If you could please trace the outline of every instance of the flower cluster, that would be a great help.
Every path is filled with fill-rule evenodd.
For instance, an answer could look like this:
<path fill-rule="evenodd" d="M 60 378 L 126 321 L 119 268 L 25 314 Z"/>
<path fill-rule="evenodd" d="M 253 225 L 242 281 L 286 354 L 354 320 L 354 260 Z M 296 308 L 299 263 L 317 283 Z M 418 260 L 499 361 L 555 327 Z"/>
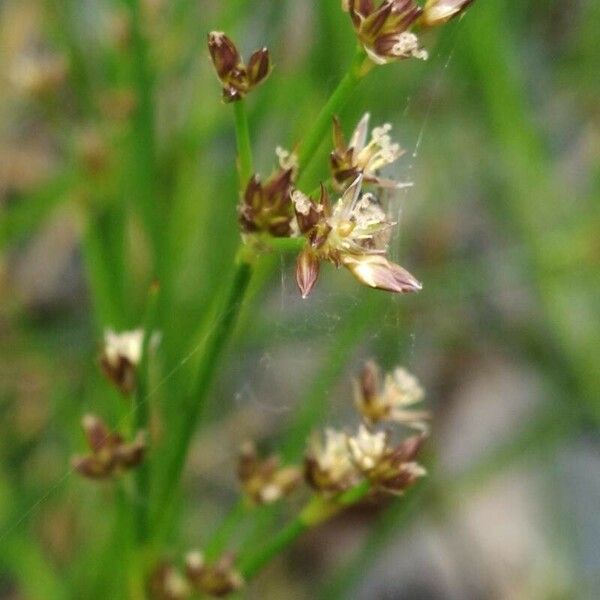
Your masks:
<path fill-rule="evenodd" d="M 364 421 L 371 425 L 384 421 L 394 421 L 420 431 L 426 431 L 429 415 L 427 411 L 411 409 L 414 405 L 422 401 L 424 397 L 424 392 L 417 379 L 403 368 L 398 367 L 382 379 L 379 368 L 372 360 L 365 364 L 360 377 L 355 383 L 355 404 Z"/>
<path fill-rule="evenodd" d="M 332 262 L 336 267 L 344 266 L 363 284 L 373 288 L 399 293 L 415 292 L 421 289 L 421 283 L 402 267 L 388 260 L 384 255 L 387 251 L 391 230 L 395 223 L 388 219 L 375 194 L 362 192 L 363 177 L 361 173 L 332 206 L 327 191 L 322 187 L 318 202 L 297 189 L 291 194 L 300 233 L 307 238 L 307 245 L 298 256 L 296 272 L 297 283 L 304 298 L 309 295 L 317 281 L 321 261 Z"/>
<path fill-rule="evenodd" d="M 225 555 L 214 564 L 207 564 L 203 554 L 195 549 L 187 554 L 183 571 L 171 563 L 162 563 L 155 568 L 152 576 L 150 585 L 152 598 L 159 600 L 186 600 L 190 598 L 195 598 L 199 594 L 215 597 L 223 597 L 240 590 L 244 584 L 244 580 L 234 567 L 234 556 L 230 554 Z"/>
<path fill-rule="evenodd" d="M 96 479 L 106 479 L 129 470 L 139 465 L 143 459 L 146 448 L 145 432 L 139 432 L 132 442 L 125 442 L 121 435 L 111 431 L 99 417 L 87 414 L 83 419 L 82 424 L 87 442 L 91 452 L 84 456 L 75 456 L 72 461 L 74 469 L 87 478 Z"/>
<path fill-rule="evenodd" d="M 420 44 L 418 38 L 413 29 L 420 27 L 431 27 L 441 25 L 460 14 L 471 4 L 473 0 L 428 0 L 423 8 L 413 0 L 342 0 L 342 6 L 350 15 L 357 37 L 371 60 L 377 64 L 384 64 L 393 61 L 412 57 L 424 60 L 428 58 L 428 53 Z"/>
<path fill-rule="evenodd" d="M 256 173 L 249 181 L 238 208 L 239 222 L 243 234 L 250 234 L 260 232 L 264 232 L 274 237 L 289 237 L 292 233 L 292 227 L 293 213 L 290 201 L 290 194 L 292 187 L 293 168 L 280 168 L 271 175 L 263 184 Z"/>
<path fill-rule="evenodd" d="M 254 52 L 246 64 L 242 59 L 233 41 L 222 32 L 213 31 L 208 34 L 208 47 L 212 61 L 218 77 L 223 86 L 223 100 L 227 103 L 241 100 L 244 96 L 267 78 L 271 70 L 271 63 L 268 49 L 264 47 Z"/>
<path fill-rule="evenodd" d="M 374 363 L 367 363 L 361 379 L 361 395 L 357 407 L 364 421 L 354 435 L 332 429 L 326 429 L 324 439 L 315 435 L 310 442 L 305 457 L 305 479 L 313 488 L 323 494 L 334 495 L 354 487 L 364 480 L 368 480 L 372 489 L 399 494 L 427 473 L 415 460 L 428 432 L 420 424 L 425 417 L 425 413 L 413 414 L 406 411 L 398 415 L 393 414 L 397 405 L 412 404 L 421 399 L 423 393 L 416 379 L 400 368 L 386 377 L 383 389 L 379 385 L 379 371 Z M 406 438 L 394 445 L 388 431 L 374 429 L 375 424 L 385 420 L 396 420 L 421 429 L 419 434 Z"/>
<path fill-rule="evenodd" d="M 259 458 L 253 443 L 249 442 L 242 446 L 238 462 L 237 474 L 243 491 L 246 497 L 255 504 L 269 504 L 275 502 L 288 495 L 298 486 L 301 480 L 301 471 L 295 467 L 281 467 L 279 458 L 275 454 L 264 459 Z"/>

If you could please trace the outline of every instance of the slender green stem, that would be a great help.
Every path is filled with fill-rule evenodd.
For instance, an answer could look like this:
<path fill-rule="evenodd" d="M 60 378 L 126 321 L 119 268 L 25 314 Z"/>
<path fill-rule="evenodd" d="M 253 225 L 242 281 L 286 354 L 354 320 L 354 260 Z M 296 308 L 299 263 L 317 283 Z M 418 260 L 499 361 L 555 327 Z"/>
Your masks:
<path fill-rule="evenodd" d="M 253 163 L 248 121 L 244 101 L 240 100 L 233 103 L 238 157 L 238 170 L 240 185 L 240 190 L 243 190 L 253 173 Z"/>
<path fill-rule="evenodd" d="M 230 511 L 220 523 L 217 529 L 210 539 L 204 550 L 207 560 L 212 560 L 218 558 L 226 548 L 228 542 L 236 528 L 243 520 L 244 518 L 253 507 L 241 497 Z"/>
<path fill-rule="evenodd" d="M 137 372 L 137 382 L 134 403 L 134 430 L 148 433 L 150 417 L 150 410 L 148 388 L 150 344 L 156 322 L 159 291 L 159 284 L 155 281 L 151 286 L 149 291 L 145 318 L 143 323 L 144 333 L 141 362 Z M 150 471 L 147 457 L 138 467 L 135 472 L 135 495 L 133 500 L 135 517 L 135 531 L 138 545 L 144 545 L 148 540 L 149 534 L 148 507 L 150 491 Z"/>
<path fill-rule="evenodd" d="M 190 390 L 181 407 L 181 424 L 176 434 L 172 436 L 172 450 L 167 460 L 164 477 L 158 493 L 154 517 L 162 523 L 170 517 L 172 500 L 183 469 L 188 448 L 195 430 L 201 418 L 215 373 L 218 362 L 234 329 L 246 291 L 250 282 L 252 271 L 251 265 L 243 261 L 239 261 L 222 303 L 220 302 L 214 319 L 205 341 L 201 359 Z"/>
<path fill-rule="evenodd" d="M 239 568 L 240 572 L 246 580 L 250 579 L 268 563 L 271 559 L 279 554 L 288 547 L 302 534 L 310 527 L 298 516 L 289 523 L 269 541 L 267 545 L 254 554 L 250 556 L 242 562 Z"/>
<path fill-rule="evenodd" d="M 140 0 L 125 0 L 129 7 L 131 18 L 132 52 L 131 77 L 137 96 L 137 105 L 133 115 L 132 154 L 133 179 L 135 183 L 134 195 L 138 202 L 138 209 L 141 214 L 152 245 L 157 276 L 162 277 L 162 265 L 165 259 L 163 236 L 164 229 L 158 203 L 157 187 L 159 183 L 156 150 L 155 115 L 154 106 L 154 78 L 148 52 L 148 42 L 144 34 L 142 23 L 142 9 Z"/>
<path fill-rule="evenodd" d="M 325 498 L 321 496 L 314 496 L 299 514 L 281 530 L 264 546 L 255 553 L 251 554 L 242 560 L 239 569 L 246 580 L 250 579 L 268 563 L 271 559 L 279 554 L 293 543 L 301 535 L 307 530 L 328 520 L 344 509 L 360 501 L 370 490 L 369 482 L 365 481 L 335 498 Z"/>
<path fill-rule="evenodd" d="M 314 124 L 302 142 L 298 152 L 299 170 L 298 174 L 299 186 L 303 184 L 302 176 L 310 165 L 322 143 L 323 143 L 332 124 L 332 119 L 336 112 L 340 110 L 350 97 L 353 90 L 368 70 L 366 54 L 360 46 L 356 52 L 350 67 L 318 115 Z"/>

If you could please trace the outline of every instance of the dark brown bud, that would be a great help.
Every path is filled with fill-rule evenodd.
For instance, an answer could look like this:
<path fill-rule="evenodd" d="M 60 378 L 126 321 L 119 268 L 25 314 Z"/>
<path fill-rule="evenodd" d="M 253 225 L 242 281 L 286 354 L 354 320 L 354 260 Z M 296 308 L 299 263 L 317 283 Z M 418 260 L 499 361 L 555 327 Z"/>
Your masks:
<path fill-rule="evenodd" d="M 91 452 L 85 456 L 75 456 L 72 460 L 73 468 L 85 477 L 96 479 L 104 479 L 133 468 L 140 464 L 143 459 L 146 447 L 145 436 L 142 432 L 138 433 L 135 440 L 127 444 L 118 433 L 111 432 L 101 419 L 93 415 L 85 415 L 82 423 L 86 439 Z"/>
<path fill-rule="evenodd" d="M 208 49 L 217 75 L 223 86 L 223 100 L 227 103 L 242 99 L 247 93 L 267 78 L 271 69 L 270 55 L 267 49 L 263 48 L 253 53 L 247 65 L 243 61 L 233 41 L 221 32 L 212 31 L 208 36 Z"/>
<path fill-rule="evenodd" d="M 218 76 L 222 81 L 230 76 L 232 72 L 243 68 L 243 62 L 239 53 L 233 41 L 222 32 L 213 31 L 208 34 L 208 47 L 212 61 Z"/>
<path fill-rule="evenodd" d="M 307 298 L 316 284 L 319 275 L 320 263 L 318 258 L 310 247 L 307 247 L 298 255 L 296 269 L 296 281 L 301 292 L 302 298 Z"/>
<path fill-rule="evenodd" d="M 265 47 L 253 53 L 250 58 L 247 67 L 248 77 L 251 87 L 259 84 L 268 76 L 271 70 L 271 64 L 269 50 Z"/>

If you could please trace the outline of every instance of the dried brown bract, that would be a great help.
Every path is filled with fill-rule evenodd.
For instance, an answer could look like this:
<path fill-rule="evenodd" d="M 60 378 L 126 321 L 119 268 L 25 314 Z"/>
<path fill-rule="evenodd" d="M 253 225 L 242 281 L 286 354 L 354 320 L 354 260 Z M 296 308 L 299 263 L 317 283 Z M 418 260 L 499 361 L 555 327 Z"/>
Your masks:
<path fill-rule="evenodd" d="M 428 53 L 420 46 L 417 36 L 409 30 L 421 15 L 423 10 L 414 0 L 385 0 L 381 2 L 374 0 L 349 0 L 344 6 L 349 12 L 357 36 L 371 60 L 377 64 L 383 64 L 395 60 L 413 57 L 426 60 Z"/>
<path fill-rule="evenodd" d="M 223 86 L 223 100 L 227 103 L 240 100 L 248 93 L 267 78 L 272 68 L 268 49 L 264 47 L 254 52 L 246 64 L 242 59 L 233 41 L 222 32 L 212 31 L 208 36 L 208 49 L 218 77 Z"/>
<path fill-rule="evenodd" d="M 274 455 L 264 459 L 258 457 L 254 444 L 250 442 L 243 445 L 239 456 L 237 472 L 244 494 L 255 504 L 269 504 L 277 501 L 287 496 L 296 489 L 301 480 L 300 470 L 296 467 L 281 467 L 280 458 Z"/>
<path fill-rule="evenodd" d="M 111 431 L 99 417 L 88 414 L 83 418 L 82 425 L 91 453 L 85 456 L 74 456 L 73 461 L 73 466 L 81 475 L 93 479 L 105 479 L 122 473 L 136 467 L 142 462 L 146 448 L 145 434 L 140 431 L 132 442 L 125 442 L 121 435 Z"/>

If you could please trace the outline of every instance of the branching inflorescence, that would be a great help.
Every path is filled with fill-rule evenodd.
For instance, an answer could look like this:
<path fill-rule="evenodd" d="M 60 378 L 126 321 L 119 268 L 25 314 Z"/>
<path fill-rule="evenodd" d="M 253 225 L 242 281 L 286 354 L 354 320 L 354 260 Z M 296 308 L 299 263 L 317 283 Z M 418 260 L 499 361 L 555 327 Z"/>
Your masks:
<path fill-rule="evenodd" d="M 233 41 L 220 31 L 208 34 L 208 49 L 223 91 L 223 101 L 234 105 L 238 156 L 239 189 L 238 216 L 241 240 L 233 277 L 222 292 L 223 306 L 204 337 L 203 353 L 193 377 L 178 427 L 164 433 L 163 447 L 168 449 L 165 476 L 153 478 L 157 470 L 145 470 L 157 443 L 147 433 L 151 409 L 146 391 L 148 362 L 156 352 L 153 299 L 142 329 L 120 333 L 107 330 L 100 361 L 103 374 L 126 397 L 134 398 L 135 430 L 128 435 L 112 432 L 99 417 L 88 415 L 83 422 L 90 453 L 73 459 L 74 469 L 91 479 L 115 479 L 136 468 L 137 496 L 133 502 L 141 526 L 138 540 L 144 559 L 137 562 L 145 590 L 153 597 L 167 599 L 190 598 L 197 594 L 221 597 L 238 590 L 261 568 L 302 533 L 364 499 L 390 493 L 400 495 L 426 473 L 416 459 L 428 433 L 428 412 L 413 408 L 423 399 L 424 393 L 416 378 L 400 367 L 383 376 L 374 362 L 368 362 L 354 385 L 354 404 L 361 422 L 354 431 L 330 428 L 309 437 L 302 463 L 288 465 L 276 454 L 262 456 L 252 442 L 242 445 L 237 466 L 242 514 L 282 500 L 294 493 L 308 497 L 305 506 L 289 524 L 259 549 L 243 549 L 239 559 L 232 553 L 190 552 L 181 565 L 161 559 L 159 528 L 171 502 L 222 351 L 234 327 L 257 258 L 265 251 L 290 250 L 297 252 L 296 279 L 302 298 L 307 298 L 317 283 L 322 262 L 345 268 L 364 286 L 401 294 L 419 291 L 422 283 L 386 256 L 394 224 L 383 202 L 384 193 L 411 185 L 382 173 L 404 155 L 401 146 L 392 140 L 390 123 L 369 129 L 369 112 L 361 118 L 347 141 L 337 113 L 356 85 L 374 66 L 412 58 L 428 58 L 418 36 L 420 30 L 442 24 L 462 13 L 472 0 L 428 0 L 423 7 L 412 0 L 344 0 L 341 7 L 348 13 L 359 44 L 351 66 L 305 136 L 290 152 L 277 147 L 278 166 L 264 182 L 254 170 L 248 125 L 244 110 L 244 98 L 268 77 L 273 67 L 268 49 L 260 48 L 245 63 Z M 333 142 L 328 162 L 330 176 L 316 191 L 306 190 L 305 172 L 331 127 Z M 149 492 L 155 498 L 154 521 L 146 517 Z M 398 435 L 410 429 L 411 435 Z M 134 434 L 132 443 L 124 440 Z"/>

